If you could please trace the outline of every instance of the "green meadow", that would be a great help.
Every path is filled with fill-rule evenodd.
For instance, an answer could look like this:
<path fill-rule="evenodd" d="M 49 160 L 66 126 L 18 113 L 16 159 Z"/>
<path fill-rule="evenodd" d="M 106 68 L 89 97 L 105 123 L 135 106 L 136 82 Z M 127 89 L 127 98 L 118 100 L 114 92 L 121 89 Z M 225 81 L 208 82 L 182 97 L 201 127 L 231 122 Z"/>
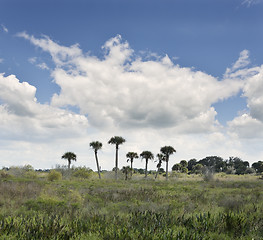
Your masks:
<path fill-rule="evenodd" d="M 139 239 L 183 239 L 188 240 L 193 239 L 263 239 L 263 181 L 257 175 L 228 175 L 224 173 L 217 174 L 211 179 L 207 180 L 201 175 L 189 175 L 181 173 L 170 175 L 168 181 L 160 174 L 155 181 L 154 174 L 149 174 L 147 180 L 141 174 L 135 174 L 128 180 L 119 172 L 119 179 L 115 181 L 113 172 L 102 173 L 102 179 L 99 179 L 96 173 L 83 169 L 70 173 L 54 171 L 44 173 L 31 170 L 16 169 L 15 174 L 9 171 L 0 170 L 0 239 L 55 239 Z"/>

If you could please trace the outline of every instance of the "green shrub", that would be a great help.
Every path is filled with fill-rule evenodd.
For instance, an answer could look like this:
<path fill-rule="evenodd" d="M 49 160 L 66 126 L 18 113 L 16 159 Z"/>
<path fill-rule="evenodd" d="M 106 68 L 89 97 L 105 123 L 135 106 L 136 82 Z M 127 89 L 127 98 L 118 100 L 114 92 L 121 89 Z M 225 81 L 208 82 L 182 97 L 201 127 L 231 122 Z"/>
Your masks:
<path fill-rule="evenodd" d="M 10 177 L 11 177 L 9 173 L 8 175 L 8 172 L 4 170 L 1 170 L 0 173 L 0 177 L 4 179 L 6 179 Z"/>
<path fill-rule="evenodd" d="M 55 170 L 51 170 L 48 175 L 48 180 L 51 181 L 61 180 L 62 178 L 62 174 L 59 172 Z"/>
<path fill-rule="evenodd" d="M 32 171 L 28 171 L 24 173 L 24 177 L 31 179 L 36 179 L 38 175 L 37 174 L 34 170 Z"/>
<path fill-rule="evenodd" d="M 88 168 L 84 167 L 81 167 L 74 169 L 73 175 L 74 177 L 86 179 L 90 178 L 92 174 L 92 170 Z"/>

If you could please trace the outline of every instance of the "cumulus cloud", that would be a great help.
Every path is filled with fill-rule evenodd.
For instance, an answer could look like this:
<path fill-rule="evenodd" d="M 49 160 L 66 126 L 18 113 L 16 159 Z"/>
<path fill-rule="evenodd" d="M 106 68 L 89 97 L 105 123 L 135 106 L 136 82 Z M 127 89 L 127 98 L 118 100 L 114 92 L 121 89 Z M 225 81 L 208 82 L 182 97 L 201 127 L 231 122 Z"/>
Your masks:
<path fill-rule="evenodd" d="M 248 114 L 242 114 L 241 116 L 237 117 L 233 120 L 228 123 L 229 124 L 230 136 L 231 134 L 235 137 L 248 138 L 262 138 L 263 136 L 263 123 L 257 119 L 256 119 L 252 117 Z"/>
<path fill-rule="evenodd" d="M 250 110 L 250 113 L 252 117 L 259 120 L 263 123 L 263 95 L 262 97 L 263 89 L 263 64 L 260 68 L 259 72 L 255 75 L 249 78 L 246 83 L 243 90 L 244 92 L 244 96 L 247 97 L 248 106 Z"/>
<path fill-rule="evenodd" d="M 64 138 L 77 136 L 81 136 L 87 130 L 88 122 L 85 116 L 76 114 L 44 104 L 38 103 L 35 97 L 36 92 L 36 88 L 26 82 L 20 82 L 14 75 L 4 76 L 4 74 L 0 74 L 0 103 L 2 103 L 0 106 L 0 127 L 1 131 L 0 135 L 6 138 L 17 139 L 26 139 L 30 141 Z"/>
<path fill-rule="evenodd" d="M 246 137 L 250 138 L 255 137 L 263 137 L 263 99 L 262 95 L 263 89 L 263 65 L 257 69 L 259 69 L 257 73 L 247 79 L 244 85 L 243 92 L 243 97 L 246 97 L 247 101 L 247 105 L 249 112 L 235 118 L 233 121 L 229 122 L 229 126 L 231 131 L 237 134 L 238 136 L 246 138 Z"/>
<path fill-rule="evenodd" d="M 107 41 L 102 48 L 105 56 L 101 59 L 94 56 L 84 54 L 77 44 L 69 47 L 61 46 L 47 37 L 38 39 L 25 33 L 18 34 L 37 46 L 50 53 L 56 66 L 52 73 L 54 80 L 61 88 L 61 93 L 53 95 L 52 102 L 53 106 L 60 107 L 69 105 L 78 106 L 83 114 L 87 114 L 91 124 L 96 127 L 104 127 L 139 128 L 143 127 L 162 128 L 172 128 L 179 132 L 207 132 L 215 129 L 219 124 L 215 121 L 216 111 L 210 106 L 215 102 L 225 99 L 237 93 L 243 85 L 239 79 L 227 79 L 220 81 L 214 77 L 205 73 L 188 68 L 181 67 L 173 63 L 169 56 L 159 57 L 154 60 L 146 59 L 136 55 L 127 42 L 122 40 L 119 35 Z M 240 63 L 236 64 L 235 68 L 244 66 L 246 59 L 246 52 L 241 57 Z"/>

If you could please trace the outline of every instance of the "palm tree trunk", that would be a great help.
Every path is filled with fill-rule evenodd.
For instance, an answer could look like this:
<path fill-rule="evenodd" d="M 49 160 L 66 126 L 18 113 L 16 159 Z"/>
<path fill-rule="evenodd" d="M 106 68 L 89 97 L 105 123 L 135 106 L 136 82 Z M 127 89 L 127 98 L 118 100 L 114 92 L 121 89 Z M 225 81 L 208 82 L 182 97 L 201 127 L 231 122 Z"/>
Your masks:
<path fill-rule="evenodd" d="M 145 173 L 145 178 L 147 178 L 147 173 L 148 169 L 147 171 L 148 163 L 148 159 L 146 159 Z"/>
<path fill-rule="evenodd" d="M 117 180 L 118 176 L 117 176 L 118 162 L 118 145 L 116 145 L 116 155 L 115 168 L 115 180 Z"/>
<path fill-rule="evenodd" d="M 71 162 L 69 158 L 68 160 L 68 170 L 70 170 L 70 166 Z"/>
<path fill-rule="evenodd" d="M 133 160 L 131 158 L 131 177 L 133 173 Z"/>
<path fill-rule="evenodd" d="M 159 166 L 156 173 L 155 178 L 156 179 L 160 170 L 160 166 Z"/>
<path fill-rule="evenodd" d="M 98 159 L 97 155 L 97 151 L 95 151 L 95 156 L 97 167 L 99 178 L 100 180 L 101 178 L 100 171 Z"/>
<path fill-rule="evenodd" d="M 168 180 L 168 159 L 167 157 L 166 164 L 166 180 Z"/>

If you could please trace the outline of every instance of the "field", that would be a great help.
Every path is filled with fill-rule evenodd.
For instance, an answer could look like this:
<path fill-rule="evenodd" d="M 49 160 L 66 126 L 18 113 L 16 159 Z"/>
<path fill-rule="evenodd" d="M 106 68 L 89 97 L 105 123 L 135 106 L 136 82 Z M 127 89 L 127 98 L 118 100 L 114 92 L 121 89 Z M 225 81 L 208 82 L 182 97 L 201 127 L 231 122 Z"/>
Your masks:
<path fill-rule="evenodd" d="M 100 181 L 94 172 L 87 178 L 72 176 L 54 181 L 49 181 L 46 174 L 33 173 L 21 176 L 9 176 L 2 173 L 0 180 L 0 239 L 121 239 L 188 239 L 263 239 L 263 182 L 258 176 L 246 175 L 240 176 L 221 174 L 208 181 L 204 180 L 202 176 L 181 174 L 171 176 L 168 182 L 161 175 L 156 181 L 151 174 L 147 180 L 139 175 L 135 175 L 132 180 L 114 180 L 109 176 L 103 175 Z"/>

